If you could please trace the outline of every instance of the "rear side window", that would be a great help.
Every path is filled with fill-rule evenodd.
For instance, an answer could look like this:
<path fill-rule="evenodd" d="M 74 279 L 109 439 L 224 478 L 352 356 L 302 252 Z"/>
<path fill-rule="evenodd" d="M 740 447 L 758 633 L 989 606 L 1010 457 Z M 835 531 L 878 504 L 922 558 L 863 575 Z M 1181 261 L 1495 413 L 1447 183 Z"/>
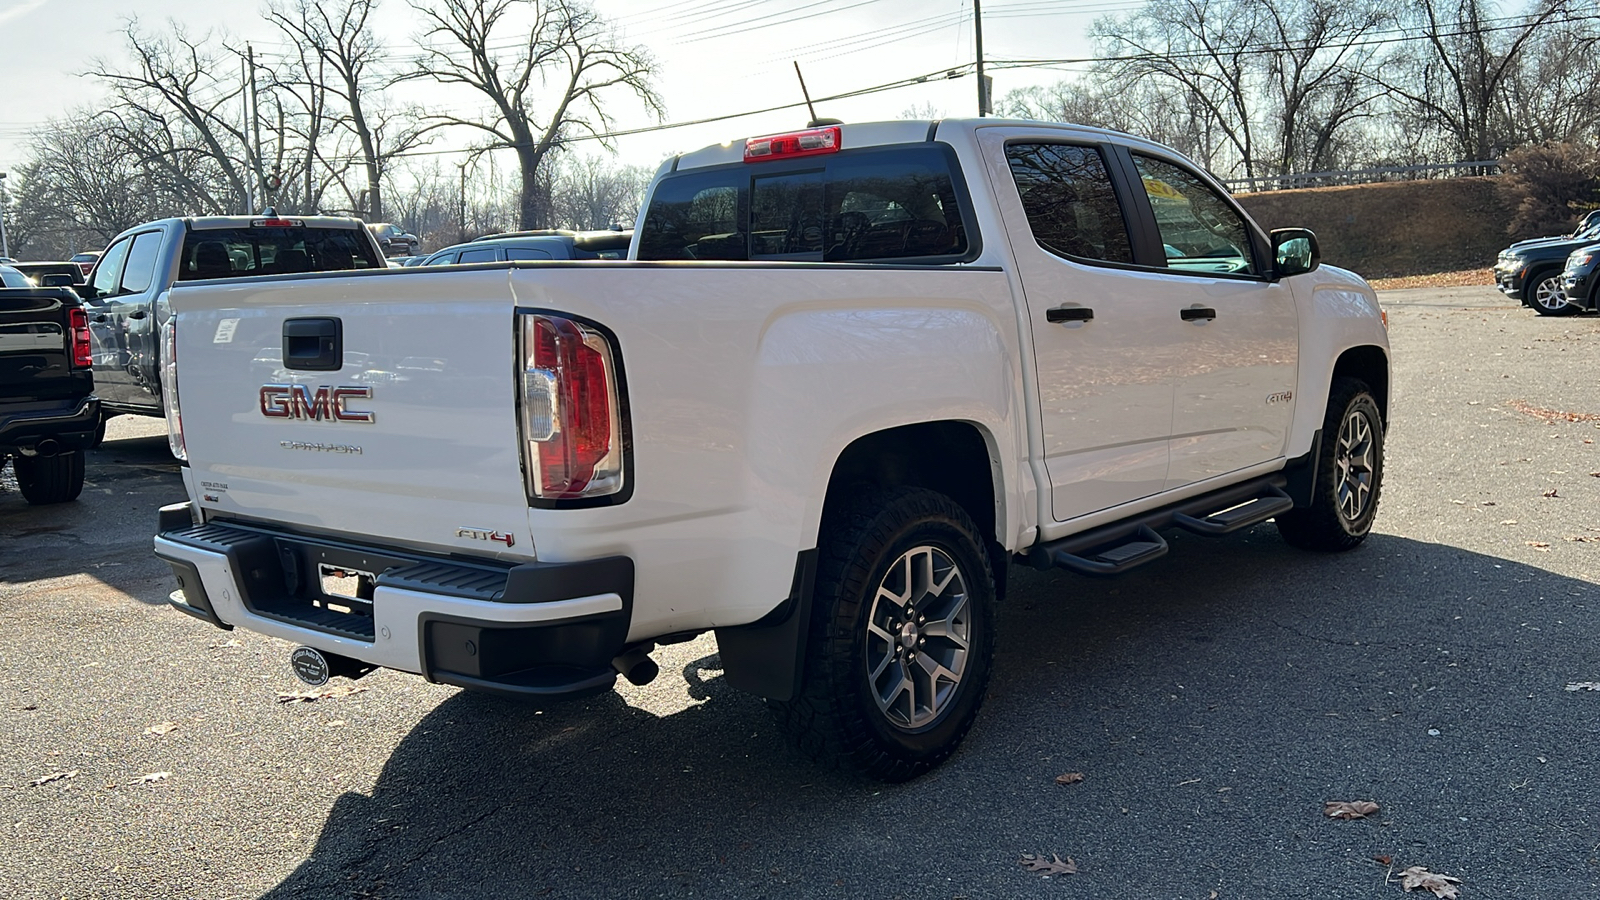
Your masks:
<path fill-rule="evenodd" d="M 1023 143 L 1006 146 L 1007 159 L 1034 238 L 1042 248 L 1054 254 L 1077 258 L 1129 264 L 1134 260 L 1128 229 L 1101 151 L 1094 147 L 1061 144 Z"/>
<path fill-rule="evenodd" d="M 971 248 L 949 152 L 943 145 L 930 144 L 860 150 L 780 168 L 762 164 L 747 164 L 667 177 L 657 186 L 640 232 L 640 260 L 714 259 L 719 260 L 863 261 L 923 260 L 948 263 L 964 257 Z"/>
<path fill-rule="evenodd" d="M 243 276 L 382 268 L 364 234 L 354 229 L 302 227 L 245 227 L 224 229 L 197 229 L 189 231 L 185 238 L 178 280 L 191 281 Z"/>
<path fill-rule="evenodd" d="M 542 260 L 552 260 L 552 256 L 548 251 L 535 248 L 508 247 L 505 251 L 507 260 L 515 261 Z"/>
<path fill-rule="evenodd" d="M 495 248 L 480 248 L 462 251 L 458 260 L 462 264 L 497 261 L 497 252 Z"/>
<path fill-rule="evenodd" d="M 740 226 L 745 216 L 744 203 L 749 173 L 742 168 L 687 174 L 664 179 L 654 192 L 641 235 L 639 258 L 645 260 L 739 260 L 747 258 L 746 235 Z"/>

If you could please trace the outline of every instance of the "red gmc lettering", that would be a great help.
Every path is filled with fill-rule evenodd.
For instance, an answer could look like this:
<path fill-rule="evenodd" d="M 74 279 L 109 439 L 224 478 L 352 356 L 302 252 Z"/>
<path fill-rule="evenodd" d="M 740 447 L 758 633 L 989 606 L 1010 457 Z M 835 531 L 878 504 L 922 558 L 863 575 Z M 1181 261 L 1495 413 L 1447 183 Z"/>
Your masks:
<path fill-rule="evenodd" d="M 371 424 L 376 420 L 373 412 L 348 409 L 347 402 L 352 399 L 371 399 L 373 389 L 363 386 L 318 387 L 315 391 L 304 385 L 271 384 L 261 387 L 259 394 L 259 407 L 264 417 L 313 421 L 334 421 Z"/>

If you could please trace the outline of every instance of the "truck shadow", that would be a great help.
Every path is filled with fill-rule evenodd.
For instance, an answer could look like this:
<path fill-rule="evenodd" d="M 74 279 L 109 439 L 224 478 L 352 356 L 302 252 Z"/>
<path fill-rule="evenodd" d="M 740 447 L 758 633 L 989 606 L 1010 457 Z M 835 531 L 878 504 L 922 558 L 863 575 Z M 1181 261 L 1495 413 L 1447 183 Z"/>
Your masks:
<path fill-rule="evenodd" d="M 171 586 L 156 583 L 163 572 L 171 572 L 149 552 L 158 507 L 186 499 L 179 468 L 164 436 L 109 439 L 87 455 L 84 491 L 75 502 L 33 507 L 20 495 L 9 464 L 0 471 L 0 536 L 4 541 L 4 552 L 0 554 L 0 582 L 13 584 L 86 574 L 145 603 L 164 603 Z"/>
<path fill-rule="evenodd" d="M 662 718 L 629 706 L 617 694 L 539 712 L 464 693 L 443 702 L 398 745 L 369 794 L 347 793 L 335 802 L 312 854 L 265 898 L 404 896 L 1033 896 L 1043 885 L 1017 865 L 1019 853 L 1059 852 L 1077 857 L 1091 896 L 1202 896 L 1226 884 L 1225 896 L 1280 896 L 1282 885 L 1372 876 L 1371 854 L 1406 850 L 1406 860 L 1457 873 L 1510 847 L 1539 846 L 1516 860 L 1516 878 L 1562 893 L 1592 893 L 1596 876 L 1588 860 L 1588 766 L 1576 764 L 1594 730 L 1571 704 L 1595 697 L 1562 689 L 1568 681 L 1600 679 L 1596 585 L 1504 559 L 1380 534 L 1352 554 L 1320 556 L 1289 550 L 1269 524 L 1225 543 L 1179 536 L 1166 563 L 1109 582 L 1013 568 L 989 700 L 963 750 L 944 767 L 906 786 L 867 783 L 817 768 L 788 749 L 758 701 L 724 686 L 711 656 L 685 667 L 689 694 L 705 700 Z M 1383 830 L 1321 818 L 1323 800 L 1378 797 L 1386 812 Z M 1532 767 L 1543 779 L 1542 791 L 1495 792 L 1496 816 L 1475 816 L 1480 793 Z M 1480 865 L 1472 887 L 1496 895 L 1497 872 Z M 1062 788 L 1054 777 L 1083 771 L 1084 783 Z"/>

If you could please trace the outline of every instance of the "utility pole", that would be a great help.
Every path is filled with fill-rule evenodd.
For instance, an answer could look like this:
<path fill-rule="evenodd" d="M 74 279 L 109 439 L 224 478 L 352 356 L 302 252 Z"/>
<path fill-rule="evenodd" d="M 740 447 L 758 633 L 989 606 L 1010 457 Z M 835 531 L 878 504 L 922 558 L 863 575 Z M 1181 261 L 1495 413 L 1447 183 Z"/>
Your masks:
<path fill-rule="evenodd" d="M 982 37 L 981 0 L 973 0 L 975 31 L 976 68 L 978 99 L 978 117 L 985 117 L 990 113 L 989 95 L 989 85 L 984 72 L 984 57 Z"/>
<path fill-rule="evenodd" d="M 7 172 L 0 172 L 0 257 L 10 257 L 9 244 L 5 229 L 4 219 L 7 205 L 6 182 Z"/>
<path fill-rule="evenodd" d="M 248 172 L 244 180 L 245 184 L 245 215 L 253 215 L 255 211 L 255 179 L 253 175 L 255 168 L 253 163 L 250 143 L 247 137 L 243 140 L 246 168 Z M 253 81 L 253 73 L 250 67 L 250 61 L 241 56 L 241 77 L 242 129 L 247 128 L 250 120 L 250 93 L 248 88 Z"/>
<path fill-rule="evenodd" d="M 460 181 L 458 215 L 458 243 L 466 243 L 466 171 L 471 159 L 459 163 Z"/>
<path fill-rule="evenodd" d="M 247 43 L 247 54 L 249 70 L 249 87 L 251 114 L 251 122 L 254 163 L 250 174 L 256 183 L 265 189 L 262 167 L 260 132 L 260 122 L 257 87 L 253 47 Z M 271 198 L 267 195 L 265 202 L 270 205 Z M 249 213 L 254 214 L 253 208 Z"/>

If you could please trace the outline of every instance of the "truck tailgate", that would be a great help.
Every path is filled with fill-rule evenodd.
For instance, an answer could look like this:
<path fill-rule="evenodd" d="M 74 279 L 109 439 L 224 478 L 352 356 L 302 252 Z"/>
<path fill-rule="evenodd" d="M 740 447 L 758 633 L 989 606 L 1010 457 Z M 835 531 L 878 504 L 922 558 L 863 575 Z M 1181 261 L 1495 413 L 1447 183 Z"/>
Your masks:
<path fill-rule="evenodd" d="M 531 547 L 516 425 L 514 305 L 504 269 L 240 282 L 174 288 L 170 300 L 177 324 L 178 382 L 193 494 L 211 514 L 264 519 L 314 530 L 381 537 L 398 545 L 520 556 Z M 318 370 L 285 361 L 285 334 L 328 332 L 330 326 L 340 337 L 333 368 Z"/>

